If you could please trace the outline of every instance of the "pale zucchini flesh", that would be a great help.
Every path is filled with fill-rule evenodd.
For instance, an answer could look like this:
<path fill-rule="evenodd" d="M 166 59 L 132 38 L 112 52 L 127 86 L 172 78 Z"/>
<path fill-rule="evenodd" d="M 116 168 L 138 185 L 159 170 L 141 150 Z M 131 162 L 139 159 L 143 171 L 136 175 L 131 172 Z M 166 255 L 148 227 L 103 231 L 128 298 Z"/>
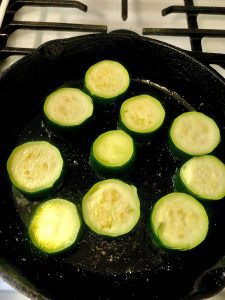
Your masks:
<path fill-rule="evenodd" d="M 93 112 L 93 106 L 92 99 L 86 94 L 79 89 L 75 88 L 71 88 L 61 88 L 57 90 L 48 96 L 45 101 L 44 106 L 44 113 L 48 120 L 60 126 L 69 127 L 78 126 L 80 125 L 92 116 Z"/>
<path fill-rule="evenodd" d="M 197 155 L 202 155 L 207 154 L 213 151 L 218 145 L 221 139 L 220 135 L 220 131 L 217 125 L 213 119 L 200 112 L 186 112 L 177 117 L 173 122 L 170 131 L 170 138 L 175 147 L 181 151 L 187 154 L 192 156 Z"/>
<path fill-rule="evenodd" d="M 162 124 L 164 120 L 165 116 L 165 111 L 163 107 L 160 102 L 156 99 L 148 95 L 143 94 L 143 95 L 136 96 L 126 100 L 123 103 L 120 110 L 120 116 L 121 120 L 126 127 L 130 130 L 134 132 L 144 134 L 153 132 L 159 128 Z"/>
<path fill-rule="evenodd" d="M 40 205 L 35 212 L 33 217 L 29 226 L 29 234 L 32 241 L 34 245 L 43 251 L 47 253 L 56 253 L 64 250 L 72 245 L 77 240 L 79 232 L 81 227 L 81 223 L 79 215 L 75 204 L 67 200 L 59 198 L 55 198 L 57 199 L 52 199 Z"/>
<path fill-rule="evenodd" d="M 192 249 L 204 241 L 207 235 L 209 223 L 206 211 L 202 205 L 194 198 L 188 194 L 180 193 L 171 193 L 158 200 L 153 209 L 151 216 L 151 223 L 154 235 L 156 236 L 162 246 L 172 249 L 183 251 Z"/>
<path fill-rule="evenodd" d="M 21 145 L 15 148 L 12 152 L 7 162 L 7 169 L 10 179 L 14 186 L 24 192 L 29 193 L 36 193 L 49 188 L 53 187 L 56 182 L 60 177 L 63 169 L 63 160 L 59 150 L 56 147 L 49 143 L 44 141 L 37 141 L 33 142 L 28 142 Z"/>
<path fill-rule="evenodd" d="M 131 160 L 134 152 L 134 144 L 132 138 L 128 134 L 121 130 L 113 130 L 104 133 L 99 136 L 93 143 L 93 154 L 96 160 L 103 165 L 110 167 L 117 167 L 122 166 Z"/>
<path fill-rule="evenodd" d="M 195 157 L 187 161 L 181 168 L 179 174 L 181 181 L 190 192 L 198 197 L 203 199 L 214 200 L 219 200 L 225 197 L 225 167 L 224 163 L 214 156 L 210 155 L 203 155 L 205 156 Z"/>
<path fill-rule="evenodd" d="M 129 74 L 123 65 L 118 62 L 110 60 L 105 60 L 97 63 L 91 66 L 87 71 L 85 75 L 85 86 L 91 95 L 101 98 L 107 99 L 111 99 L 117 97 L 122 94 L 128 89 L 130 82 Z"/>
<path fill-rule="evenodd" d="M 133 186 L 131 186 L 119 180 L 113 179 L 109 179 L 97 183 L 92 187 L 84 197 L 82 201 L 82 210 L 85 223 L 86 223 L 91 230 L 100 235 L 115 237 L 126 234 L 132 230 L 137 223 L 140 217 L 140 202 L 137 193 L 137 189 Z"/>

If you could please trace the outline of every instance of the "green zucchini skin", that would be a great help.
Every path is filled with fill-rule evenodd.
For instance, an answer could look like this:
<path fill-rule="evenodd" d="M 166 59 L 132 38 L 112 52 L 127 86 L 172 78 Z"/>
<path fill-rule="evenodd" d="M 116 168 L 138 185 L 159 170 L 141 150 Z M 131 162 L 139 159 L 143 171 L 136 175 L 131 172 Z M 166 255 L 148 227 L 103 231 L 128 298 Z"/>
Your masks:
<path fill-rule="evenodd" d="M 190 155 L 177 148 L 173 142 L 169 133 L 168 138 L 168 148 L 173 156 L 174 156 L 180 160 L 185 162 L 186 161 L 191 158 L 194 157 Z"/>
<path fill-rule="evenodd" d="M 22 147 L 27 144 L 33 143 L 37 143 L 41 142 L 42 143 L 44 141 L 36 141 L 34 142 L 28 142 L 24 144 L 17 146 L 12 152 L 7 162 L 7 174 L 9 182 L 13 185 L 13 187 L 21 193 L 30 198 L 31 199 L 42 198 L 47 196 L 57 189 L 61 184 L 63 180 L 66 170 L 66 166 L 64 160 L 61 155 L 62 163 L 62 167 L 61 172 L 58 178 L 53 182 L 51 186 L 49 186 L 46 188 L 41 189 L 37 191 L 28 191 L 22 188 L 17 184 L 15 182 L 11 175 L 10 166 L 10 158 L 13 154 L 13 153 L 17 148 Z M 55 147 L 54 145 L 47 142 L 44 142 L 49 144 Z"/>
<path fill-rule="evenodd" d="M 208 154 L 214 151 L 220 142 L 221 138 L 219 128 L 213 119 L 206 115 L 202 113 L 195 111 L 187 112 L 180 115 L 174 119 L 171 125 L 169 132 L 169 136 L 168 141 L 169 147 L 173 155 L 184 161 L 194 156 L 199 156 Z M 197 141 L 204 141 L 203 145 Z M 184 143 L 185 140 L 189 141 L 189 143 Z M 205 143 L 205 142 L 207 140 L 209 144 Z M 183 134 L 181 133 L 183 128 Z M 199 137 L 197 140 L 196 136 Z"/>
<path fill-rule="evenodd" d="M 180 175 L 180 169 L 176 171 L 173 182 L 174 182 L 174 190 L 177 192 L 181 192 L 189 194 L 193 196 L 194 197 L 195 197 L 200 200 L 205 200 L 205 199 L 200 197 L 192 192 L 192 191 L 188 189 L 184 183 L 182 181 Z"/>
<path fill-rule="evenodd" d="M 116 104 L 120 104 L 123 100 L 124 95 L 126 92 L 126 91 L 120 95 L 117 96 L 106 100 L 105 98 L 98 96 L 95 95 L 91 93 L 89 89 L 87 87 L 85 83 L 84 84 L 84 88 L 83 88 L 85 93 L 89 95 L 93 100 L 96 107 L 100 109 L 102 107 L 104 107 L 106 109 L 108 107 L 112 107 L 116 105 Z"/>
<path fill-rule="evenodd" d="M 152 210 L 150 213 L 150 218 L 148 218 L 147 222 L 146 220 L 149 232 L 150 235 L 154 244 L 153 244 L 156 248 L 160 248 L 166 250 L 168 252 L 173 254 L 177 252 L 178 250 L 175 249 L 167 246 L 168 245 L 165 245 L 156 233 L 154 229 L 154 227 L 152 221 L 151 222 L 152 216 Z"/>
<path fill-rule="evenodd" d="M 34 246 L 36 247 L 42 252 L 46 253 L 50 255 L 58 255 L 70 252 L 71 251 L 76 247 L 77 247 L 83 235 L 83 221 L 81 213 L 78 207 L 74 203 L 69 200 L 64 199 L 60 198 L 54 198 L 56 199 L 51 199 L 44 202 L 37 207 L 30 219 L 30 221 L 28 225 L 28 231 L 30 239 Z M 34 219 L 39 217 L 41 210 L 47 205 L 52 202 L 57 202 L 58 200 L 63 201 L 67 206 L 68 204 L 67 203 L 73 204 L 73 210 L 75 207 L 75 212 L 76 216 L 75 216 L 79 224 L 79 227 L 77 231 L 76 236 L 72 242 L 71 241 L 67 244 L 57 248 L 59 249 L 51 249 L 51 247 L 42 245 L 38 239 L 39 237 L 35 234 L 36 226 L 39 223 Z M 71 208 L 72 210 L 72 205 Z"/>
<path fill-rule="evenodd" d="M 95 157 L 93 153 L 93 145 L 92 145 L 90 153 L 90 164 L 93 169 L 100 175 L 105 176 L 121 176 L 125 175 L 129 173 L 133 170 L 134 164 L 136 160 L 136 152 L 135 147 L 131 158 L 126 164 L 125 164 L 121 166 L 113 167 L 106 166 L 100 163 Z"/>
<path fill-rule="evenodd" d="M 54 132 L 60 134 L 64 134 L 69 136 L 72 134 L 78 134 L 84 130 L 88 129 L 92 122 L 94 111 L 93 101 L 92 101 L 91 97 L 81 90 L 76 88 L 63 87 L 56 90 L 46 97 L 44 105 L 43 108 L 43 113 L 45 124 Z M 64 89 L 66 91 L 64 92 L 70 91 L 74 91 L 81 94 L 83 96 L 87 95 L 86 96 L 89 101 L 92 105 L 92 112 L 90 116 L 87 116 L 85 120 L 79 124 L 75 125 L 63 125 L 56 121 L 51 119 L 48 115 L 46 105 L 47 107 L 47 102 L 49 97 L 54 96 L 54 94 L 60 93 L 62 90 L 62 94 Z"/>
<path fill-rule="evenodd" d="M 175 193 L 168 194 L 158 200 L 153 207 L 150 213 L 150 217 L 149 218 L 148 223 L 150 234 L 152 234 L 153 240 L 156 244 L 156 246 L 157 246 L 171 252 L 172 253 L 179 251 L 189 251 L 197 247 L 203 242 L 204 242 L 208 234 L 209 222 L 208 214 L 203 205 L 194 198 L 188 194 L 184 193 L 180 193 L 174 192 Z M 178 246 L 166 244 L 160 236 L 160 233 L 156 231 L 153 221 L 154 216 L 153 218 L 154 213 L 156 214 L 154 210 L 156 210 L 162 202 L 165 199 L 174 195 L 178 195 L 179 194 L 189 198 L 191 198 L 187 200 L 195 203 L 195 207 L 197 203 L 198 208 L 201 212 L 201 216 L 202 220 L 206 226 L 203 231 L 203 236 L 198 237 L 198 240 L 193 244 L 188 244 L 188 246 L 184 246 L 184 244 L 181 248 L 181 245 Z M 163 222 L 166 222 L 165 218 Z"/>
<path fill-rule="evenodd" d="M 140 142 L 145 142 L 149 141 L 152 137 L 152 134 L 146 133 L 138 133 L 133 131 L 126 127 L 126 126 L 122 121 L 121 116 L 119 116 L 118 128 L 126 132 L 131 136 L 132 136 L 135 141 Z"/>
<path fill-rule="evenodd" d="M 126 127 L 126 126 L 122 121 L 121 116 L 119 116 L 118 127 L 120 129 L 124 131 L 130 135 L 134 140 L 137 144 L 138 146 L 142 144 L 144 145 L 149 142 L 150 142 L 154 139 L 156 134 L 160 133 L 162 130 L 163 124 L 156 130 L 150 133 L 141 133 L 135 132 Z"/>
<path fill-rule="evenodd" d="M 130 78 L 128 73 L 124 66 L 119 63 L 120 62 L 109 60 L 104 60 L 99 62 L 98 62 L 91 66 L 90 66 L 85 75 L 84 84 L 84 91 L 91 96 L 94 100 L 95 104 L 99 105 L 100 106 L 109 106 L 113 105 L 117 102 L 119 102 L 124 94 L 127 90 L 130 84 Z M 115 66 L 120 68 L 123 72 L 126 78 L 127 82 L 124 86 L 122 90 L 118 91 L 116 95 L 114 96 L 103 96 L 99 94 L 92 90 L 92 88 L 89 83 L 89 77 L 92 72 L 101 65 L 105 64 L 106 62 L 109 66 L 111 64 L 112 69 Z"/>
<path fill-rule="evenodd" d="M 93 169 L 99 174 L 103 176 L 116 176 L 125 175 L 131 171 L 134 165 L 136 158 L 136 151 L 135 144 L 132 138 L 129 136 L 130 139 L 132 139 L 132 151 L 133 149 L 132 155 L 128 161 L 122 165 L 118 166 L 109 166 L 102 163 L 97 159 L 96 158 L 94 154 L 94 144 L 96 140 L 94 142 L 92 145 L 90 152 L 90 164 Z M 109 133 L 111 132 L 107 132 L 105 133 Z M 116 129 L 115 132 L 117 132 Z M 113 132 L 115 131 L 110 131 Z"/>
<path fill-rule="evenodd" d="M 33 200 L 37 199 L 38 200 L 47 197 L 52 194 L 59 189 L 63 182 L 66 173 L 65 169 L 66 170 L 65 164 L 64 163 L 62 171 L 60 176 L 51 187 L 47 188 L 37 192 L 28 192 L 21 189 L 12 183 L 13 187 L 17 190 L 22 194 L 26 196 L 30 199 Z M 9 182 L 11 181 L 8 175 L 9 181 Z"/>
<path fill-rule="evenodd" d="M 150 140 L 154 137 L 155 133 L 162 127 L 165 119 L 165 111 L 160 101 L 155 98 L 151 96 L 146 94 L 141 94 L 143 95 L 139 95 L 129 98 L 123 102 L 120 111 L 119 118 L 118 127 L 126 132 L 133 137 L 135 141 L 146 142 Z M 130 126 L 133 126 L 133 130 L 126 125 L 126 122 L 130 122 L 129 119 L 129 112 L 134 113 L 140 104 L 143 106 L 138 110 L 140 114 L 144 114 L 143 117 L 142 122 L 148 120 L 143 109 L 144 106 L 146 110 L 151 113 L 154 109 L 156 114 L 158 114 L 158 118 L 157 122 L 153 119 L 151 123 L 151 127 L 147 129 L 139 128 L 147 125 L 135 124 L 136 119 L 131 122 Z M 136 118 L 140 118 L 140 116 L 136 114 Z M 128 113 L 128 120 L 125 114 Z M 150 105 L 151 106 L 146 108 L 146 105 Z M 149 118 L 152 117 L 150 114 Z"/>
<path fill-rule="evenodd" d="M 68 138 L 79 137 L 83 135 L 83 133 L 89 130 L 90 127 L 91 129 L 93 119 L 93 115 L 87 119 L 82 124 L 75 126 L 71 126 L 67 127 L 65 126 L 61 126 L 55 123 L 50 121 L 46 116 L 47 115 L 43 114 L 44 118 L 43 119 L 44 122 L 46 127 L 54 134 L 60 136 L 58 137 Z"/>
<path fill-rule="evenodd" d="M 192 191 L 183 181 L 180 174 L 182 167 L 189 163 L 189 161 L 198 157 L 193 157 L 185 163 L 181 168 L 176 171 L 174 178 L 174 185 L 175 191 L 179 192 L 183 192 L 189 194 L 198 199 L 203 201 L 203 202 L 207 201 L 209 203 L 216 201 L 216 202 L 221 200 L 224 199 L 225 195 L 225 193 L 218 198 L 214 199 L 212 197 L 200 195 L 197 193 Z M 199 158 L 207 157 L 215 157 L 211 155 L 205 155 L 203 156 L 199 156 Z M 215 158 L 217 159 L 216 156 Z"/>
<path fill-rule="evenodd" d="M 92 231 L 95 234 L 103 236 L 106 239 L 118 238 L 118 237 L 132 234 L 138 228 L 140 217 L 140 201 L 138 196 L 136 187 L 117 179 L 107 179 L 94 184 L 84 196 L 82 200 L 82 212 L 84 221 L 88 229 Z M 91 216 L 90 212 L 97 211 L 97 215 Z M 127 218 L 120 219 L 120 214 L 127 216 Z M 105 211 L 104 208 L 110 207 L 110 210 Z M 89 202 L 92 201 L 91 208 Z M 111 221 L 111 226 L 107 223 Z M 111 216 L 108 215 L 112 210 Z M 95 199 L 98 199 L 96 204 Z"/>

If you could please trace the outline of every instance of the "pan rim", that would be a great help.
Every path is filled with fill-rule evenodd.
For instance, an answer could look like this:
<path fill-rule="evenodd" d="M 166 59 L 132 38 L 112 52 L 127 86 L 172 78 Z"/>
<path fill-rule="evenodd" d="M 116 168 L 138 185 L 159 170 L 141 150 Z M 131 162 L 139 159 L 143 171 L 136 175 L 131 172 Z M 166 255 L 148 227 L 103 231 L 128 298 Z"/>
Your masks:
<path fill-rule="evenodd" d="M 56 43 L 60 43 L 62 44 L 66 43 L 70 43 L 75 40 L 78 42 L 85 38 L 94 39 L 97 37 L 101 38 L 100 37 L 109 35 L 109 33 L 100 33 L 98 34 L 92 34 L 81 36 L 63 39 L 55 39 L 47 42 L 43 44 L 26 56 L 20 59 L 12 65 L 0 75 L 0 81 L 6 77 L 15 69 L 19 68 L 28 60 L 32 59 L 32 57 L 40 54 L 39 52 L 47 47 Z M 223 84 L 225 88 L 225 79 L 215 71 L 211 67 L 204 64 L 193 57 L 187 51 L 166 43 L 151 38 L 135 35 L 132 37 L 135 39 L 147 41 L 153 44 L 173 51 L 189 59 L 208 73 L 222 84 Z M 0 274 L 3 279 L 12 286 L 27 296 L 39 299 L 49 299 L 44 296 L 39 292 L 33 290 L 20 279 L 16 278 L 10 278 L 10 275 L 7 275 L 7 271 L 5 266 L 0 263 Z M 210 293 L 209 291 L 202 292 L 200 291 L 195 291 L 186 298 L 183 299 L 201 299 L 202 297 L 211 296 L 215 295 L 215 292 Z M 130 37 L 130 33 L 111 33 L 120 38 Z M 225 287 L 225 283 L 223 287 L 222 285 L 216 292 L 217 293 Z"/>
<path fill-rule="evenodd" d="M 4 78 L 14 69 L 18 67 L 22 64 L 36 55 L 44 49 L 48 47 L 49 45 L 59 43 L 59 44 L 70 43 L 75 40 L 78 41 L 83 39 L 90 38 L 94 39 L 97 37 L 99 37 L 111 35 L 115 36 L 119 38 L 127 38 L 131 36 L 135 39 L 147 41 L 158 46 L 166 48 L 176 52 L 180 54 L 189 59 L 202 68 L 208 72 L 223 84 L 225 85 L 225 79 L 215 70 L 209 65 L 204 64 L 191 55 L 191 51 L 183 49 L 162 41 L 148 37 L 142 36 L 131 31 L 127 30 L 119 30 L 106 33 L 100 33 L 90 34 L 72 37 L 66 38 L 54 39 L 46 42 L 42 44 L 35 49 L 30 53 L 24 56 L 11 65 L 5 70 L 0 74 L 0 82 Z"/>

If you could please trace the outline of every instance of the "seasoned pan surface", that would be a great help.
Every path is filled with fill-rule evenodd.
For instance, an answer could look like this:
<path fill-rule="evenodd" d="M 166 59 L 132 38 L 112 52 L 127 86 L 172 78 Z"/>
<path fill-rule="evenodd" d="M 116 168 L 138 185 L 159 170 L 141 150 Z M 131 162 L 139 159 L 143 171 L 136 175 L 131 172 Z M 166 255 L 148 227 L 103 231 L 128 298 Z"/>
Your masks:
<path fill-rule="evenodd" d="M 225 132 L 225 83 L 211 71 L 190 57 L 174 48 L 149 39 L 131 35 L 115 33 L 111 35 L 107 34 L 86 36 L 77 38 L 50 42 L 12 67 L 0 80 L 0 98 L 2 103 L 0 165 L 1 170 L 0 187 L 1 209 L 0 230 L 1 272 L 4 278 L 31 297 L 58 299 L 85 299 L 89 297 L 101 299 L 114 298 L 138 298 L 144 290 L 148 299 L 161 299 L 202 298 L 217 292 L 225 283 L 223 275 L 225 271 L 225 263 L 223 259 L 225 252 L 224 234 L 225 230 L 225 204 L 224 200 L 212 204 L 204 203 L 210 219 L 210 229 L 206 241 L 194 250 L 186 252 L 171 252 L 160 249 L 153 240 L 148 229 L 148 221 L 151 208 L 157 199 L 173 190 L 173 177 L 181 162 L 172 156 L 167 146 L 168 129 L 174 117 L 185 111 L 194 109 L 206 113 L 215 119 L 220 127 L 223 141 L 214 154 L 225 162 L 224 140 Z M 11 187 L 8 181 L 5 164 L 10 153 L 17 144 L 32 140 L 47 140 L 58 146 L 61 151 L 67 166 L 63 183 L 50 197 L 60 196 L 70 199 L 80 206 L 82 197 L 95 182 L 103 179 L 92 170 L 89 164 L 89 153 L 91 144 L 96 137 L 104 131 L 117 128 L 119 105 L 108 108 L 96 108 L 93 124 L 84 134 L 77 136 L 64 136 L 53 134 L 45 124 L 42 114 L 42 107 L 45 97 L 56 88 L 63 86 L 82 87 L 85 72 L 90 65 L 102 59 L 112 59 L 121 62 L 129 71 L 131 78 L 131 85 L 124 98 L 143 93 L 147 93 L 156 97 L 163 103 L 166 111 L 166 120 L 163 128 L 154 137 L 153 141 L 137 149 L 137 161 L 132 172 L 120 179 L 137 186 L 141 204 L 141 218 L 137 227 L 128 235 L 115 239 L 107 239 L 97 236 L 84 227 L 83 237 L 77 247 L 59 255 L 49 256 L 42 253 L 33 246 L 27 236 L 27 225 L 35 208 L 43 199 L 36 201 L 27 198 Z"/>

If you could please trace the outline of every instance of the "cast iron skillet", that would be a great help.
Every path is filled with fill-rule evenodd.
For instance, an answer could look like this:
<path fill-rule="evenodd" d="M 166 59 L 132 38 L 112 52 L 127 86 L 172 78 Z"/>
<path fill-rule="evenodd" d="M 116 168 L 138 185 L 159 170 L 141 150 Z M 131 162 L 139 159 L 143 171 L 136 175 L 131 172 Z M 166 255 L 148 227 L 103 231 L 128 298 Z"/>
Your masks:
<path fill-rule="evenodd" d="M 210 217 L 210 229 L 206 241 L 194 250 L 186 252 L 171 252 L 159 249 L 150 235 L 147 224 L 150 211 L 155 201 L 160 197 L 173 191 L 173 175 L 181 163 L 172 156 L 167 147 L 167 132 L 173 118 L 184 111 L 195 109 L 214 117 L 220 127 L 223 140 L 215 154 L 225 162 L 224 140 L 225 124 L 225 82 L 208 68 L 178 49 L 160 42 L 135 35 L 115 33 L 84 36 L 70 39 L 49 42 L 11 67 L 0 79 L 0 98 L 1 102 L 0 135 L 0 273 L 7 282 L 31 298 L 40 299 L 124 299 L 132 298 L 153 299 L 202 299 L 218 292 L 225 286 L 225 245 L 224 241 L 225 223 L 225 200 L 210 204 L 204 203 Z M 117 127 L 118 106 L 107 109 L 97 109 L 94 122 L 87 132 L 77 137 L 62 137 L 52 134 L 43 122 L 41 113 L 43 101 L 47 94 L 62 85 L 73 86 L 80 86 L 86 70 L 92 64 L 103 59 L 111 59 L 119 61 L 126 66 L 132 79 L 131 87 L 124 98 L 141 93 L 149 93 L 159 98 L 165 107 L 167 115 L 164 127 L 149 144 L 138 148 L 138 158 L 133 172 L 122 179 L 137 186 L 141 202 L 142 217 L 136 229 L 124 237 L 112 240 L 96 236 L 85 227 L 80 244 L 75 248 L 59 255 L 51 256 L 42 253 L 32 245 L 27 235 L 27 223 L 38 202 L 27 199 L 10 187 L 6 173 L 6 160 L 15 145 L 30 140 L 48 140 L 59 147 L 67 164 L 67 171 L 62 185 L 50 197 L 60 196 L 70 199 L 79 205 L 83 195 L 95 182 L 101 180 L 89 166 L 88 159 L 90 146 L 95 137 L 102 132 Z"/>

